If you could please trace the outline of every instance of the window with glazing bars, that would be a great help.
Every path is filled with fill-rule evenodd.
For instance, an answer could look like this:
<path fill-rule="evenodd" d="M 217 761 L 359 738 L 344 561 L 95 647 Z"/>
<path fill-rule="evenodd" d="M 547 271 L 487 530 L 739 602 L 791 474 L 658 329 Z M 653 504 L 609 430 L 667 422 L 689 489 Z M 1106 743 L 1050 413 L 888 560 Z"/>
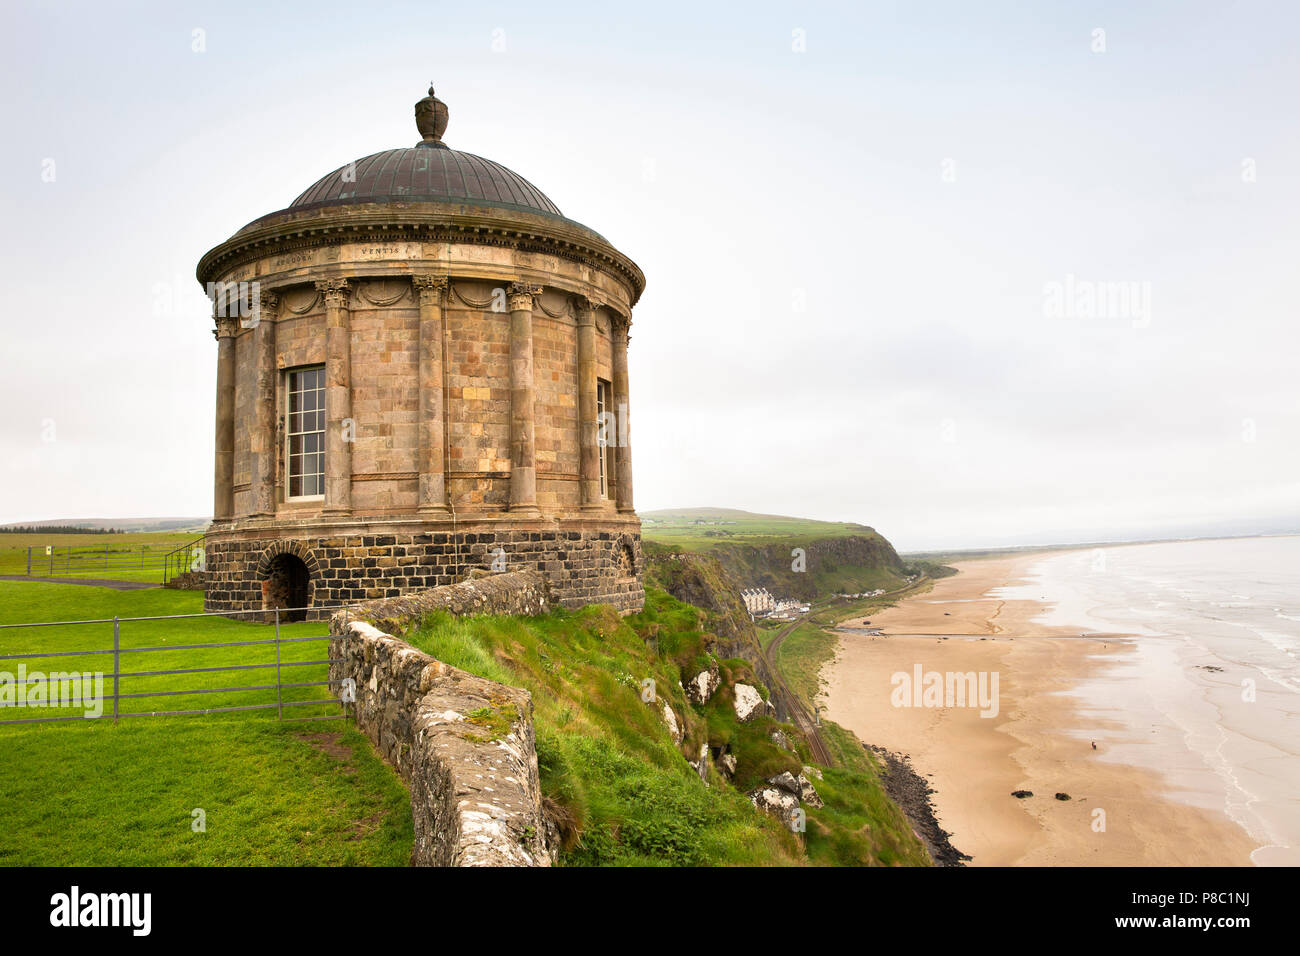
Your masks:
<path fill-rule="evenodd" d="M 322 497 L 324 493 L 325 422 L 324 367 L 315 367 L 290 371 L 288 375 L 287 469 L 288 473 L 288 498 Z"/>
<path fill-rule="evenodd" d="M 603 498 L 609 498 L 610 477 L 613 471 L 613 451 L 618 435 L 617 423 L 613 412 L 610 383 L 604 380 L 597 380 L 597 430 L 600 483 L 600 493 Z"/>

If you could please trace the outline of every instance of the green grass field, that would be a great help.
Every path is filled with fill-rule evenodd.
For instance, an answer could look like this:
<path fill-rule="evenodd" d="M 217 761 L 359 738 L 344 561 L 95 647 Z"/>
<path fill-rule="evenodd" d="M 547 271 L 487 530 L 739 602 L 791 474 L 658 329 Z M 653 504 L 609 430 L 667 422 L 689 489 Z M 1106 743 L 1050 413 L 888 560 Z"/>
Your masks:
<path fill-rule="evenodd" d="M 125 716 L 114 724 L 110 699 L 99 719 L 0 726 L 0 821 L 0 865 L 318 865 L 341 864 L 405 865 L 413 842 L 408 793 L 399 778 L 376 757 L 367 740 L 343 721 L 277 721 L 275 709 L 177 717 Z M 274 639 L 273 626 L 221 617 L 125 622 L 120 625 L 121 673 L 235 665 L 247 669 L 120 678 L 122 695 L 165 690 L 169 696 L 122 699 L 121 713 L 275 704 L 275 644 L 174 651 L 176 645 Z M 0 624 L 200 613 L 202 593 L 159 589 L 119 591 L 90 586 L 0 581 Z M 0 628 L 0 654 L 49 654 L 77 650 L 111 650 L 112 625 Z M 327 658 L 327 642 L 292 640 L 326 633 L 324 622 L 283 625 L 280 657 L 285 682 L 325 681 L 326 664 L 292 665 Z M 30 677 L 38 673 L 112 671 L 112 654 L 0 661 L 0 670 L 15 676 L 21 663 Z M 286 718 L 339 713 L 324 687 L 298 687 L 283 691 L 284 702 L 318 700 L 324 703 L 286 707 Z M 84 709 L 2 707 L 0 720 L 84 713 Z M 194 832 L 192 810 L 206 812 L 206 832 Z M 269 684 L 271 689 L 204 693 L 230 687 Z M 111 676 L 104 680 L 104 692 L 111 695 Z"/>
<path fill-rule="evenodd" d="M 643 538 L 681 550 L 707 550 L 721 543 L 740 543 L 759 547 L 792 539 L 806 539 L 860 535 L 870 530 L 864 526 L 849 522 L 827 522 L 787 516 L 757 514 L 734 509 L 712 508 L 690 508 L 641 512 Z"/>
<path fill-rule="evenodd" d="M 38 577 L 97 578 L 128 581 L 161 582 L 161 562 L 166 553 L 197 539 L 197 534 L 186 532 L 139 532 L 118 534 L 50 534 L 0 533 L 0 575 L 24 575 L 28 569 L 28 548 L 31 548 L 31 576 Z M 48 556 L 44 553 L 47 546 L 52 546 L 56 553 Z M 69 557 L 67 549 L 74 553 Z"/>

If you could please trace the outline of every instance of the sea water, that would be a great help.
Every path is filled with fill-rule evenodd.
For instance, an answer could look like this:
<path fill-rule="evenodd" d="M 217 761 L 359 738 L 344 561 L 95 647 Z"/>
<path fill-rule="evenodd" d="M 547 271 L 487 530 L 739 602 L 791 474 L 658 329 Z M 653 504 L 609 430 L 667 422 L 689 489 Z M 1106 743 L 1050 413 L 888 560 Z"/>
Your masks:
<path fill-rule="evenodd" d="M 1260 846 L 1251 857 L 1259 865 L 1300 865 L 1300 535 L 1114 546 L 1046 557 L 1032 566 L 1026 584 L 995 590 L 996 597 L 1044 601 L 1040 623 L 1077 629 L 1081 635 L 1120 634 L 1133 636 L 1113 644 L 1101 673 L 1066 692 L 1078 699 L 1084 724 L 1068 732 L 1099 742 L 1101 758 L 1149 767 L 1163 774 L 1170 797 L 1225 813 L 1250 833 Z"/>

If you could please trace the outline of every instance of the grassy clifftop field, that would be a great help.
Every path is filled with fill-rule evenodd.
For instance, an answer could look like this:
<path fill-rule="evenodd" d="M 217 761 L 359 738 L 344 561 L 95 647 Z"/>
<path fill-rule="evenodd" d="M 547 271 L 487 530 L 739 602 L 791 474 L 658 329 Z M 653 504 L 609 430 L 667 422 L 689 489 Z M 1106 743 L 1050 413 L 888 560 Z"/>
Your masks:
<path fill-rule="evenodd" d="M 871 531 L 867 526 L 849 522 L 829 522 L 796 517 L 753 513 L 737 509 L 702 507 L 641 512 L 643 537 L 661 543 L 674 545 L 680 550 L 702 550 L 727 541 L 758 545 L 780 542 L 793 538 L 843 537 Z"/>
<path fill-rule="evenodd" d="M 219 618 L 164 618 L 202 611 L 202 593 L 158 588 L 122 591 L 82 585 L 0 581 L 0 624 L 158 617 L 121 624 L 124 672 L 164 672 L 157 676 L 121 678 L 122 695 L 160 690 L 172 696 L 122 699 L 122 714 L 272 703 L 271 709 L 199 716 L 112 718 L 112 700 L 105 702 L 100 719 L 0 725 L 0 866 L 405 865 L 414 839 L 407 789 L 361 734 L 341 721 L 280 722 L 275 719 L 275 690 L 214 693 L 216 688 L 273 684 L 277 670 L 275 649 L 264 645 L 141 653 L 130 648 L 267 640 L 275 631 L 270 625 Z M 51 654 L 112 648 L 112 625 L 100 624 L 0 629 L 0 654 Z M 12 682 L 21 662 L 28 673 L 62 671 L 112 673 L 112 654 L 0 662 Z M 75 715 L 81 708 L 22 708 L 0 706 L 0 720 Z M 325 659 L 324 643 L 302 641 L 280 647 L 285 662 Z M 284 700 L 330 699 L 323 686 L 285 689 Z M 326 633 L 324 623 L 284 625 L 285 639 Z M 325 665 L 294 668 L 297 681 L 324 680 Z M 170 670 L 232 665 L 245 670 L 173 675 Z M 337 704 L 293 708 L 290 715 L 337 713 Z M 15 700 L 11 683 L 0 699 Z M 101 690 L 111 694 L 111 676 Z"/>
<path fill-rule="evenodd" d="M 732 509 L 696 508 L 643 513 L 642 537 L 651 562 L 674 553 L 704 553 L 716 558 L 739 587 L 766 587 L 779 597 L 813 600 L 834 594 L 898 588 L 912 572 L 885 538 L 869 526 L 844 522 L 827 522 L 783 516 L 755 514 Z"/>

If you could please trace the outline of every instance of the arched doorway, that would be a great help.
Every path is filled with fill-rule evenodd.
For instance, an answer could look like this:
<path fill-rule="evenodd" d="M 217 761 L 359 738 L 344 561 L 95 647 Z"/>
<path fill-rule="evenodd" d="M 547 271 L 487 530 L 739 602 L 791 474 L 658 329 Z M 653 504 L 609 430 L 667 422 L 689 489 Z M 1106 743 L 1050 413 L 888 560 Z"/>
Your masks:
<path fill-rule="evenodd" d="M 280 616 L 281 621 L 299 621 L 307 619 L 305 609 L 310 603 L 310 573 L 304 561 L 292 552 L 282 552 L 271 558 L 267 564 L 267 570 L 262 582 L 263 608 L 267 610 L 296 608 Z"/>

